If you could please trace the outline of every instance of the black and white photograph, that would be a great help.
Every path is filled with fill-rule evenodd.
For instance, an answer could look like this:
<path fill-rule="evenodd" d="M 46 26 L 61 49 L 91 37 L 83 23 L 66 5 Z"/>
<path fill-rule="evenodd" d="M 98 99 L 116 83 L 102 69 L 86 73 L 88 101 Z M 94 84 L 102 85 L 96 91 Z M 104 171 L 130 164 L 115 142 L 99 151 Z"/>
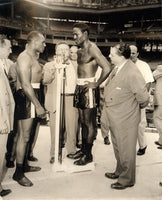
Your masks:
<path fill-rule="evenodd" d="M 0 0 L 0 200 L 162 200 L 162 0 Z"/>

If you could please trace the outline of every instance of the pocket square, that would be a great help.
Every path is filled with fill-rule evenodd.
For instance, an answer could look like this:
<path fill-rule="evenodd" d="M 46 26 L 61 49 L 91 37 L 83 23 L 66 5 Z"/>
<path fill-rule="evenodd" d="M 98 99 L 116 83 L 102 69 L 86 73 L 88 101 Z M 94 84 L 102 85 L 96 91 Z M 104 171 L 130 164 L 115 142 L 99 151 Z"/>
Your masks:
<path fill-rule="evenodd" d="M 121 88 L 120 87 L 116 87 L 116 89 L 121 90 Z"/>

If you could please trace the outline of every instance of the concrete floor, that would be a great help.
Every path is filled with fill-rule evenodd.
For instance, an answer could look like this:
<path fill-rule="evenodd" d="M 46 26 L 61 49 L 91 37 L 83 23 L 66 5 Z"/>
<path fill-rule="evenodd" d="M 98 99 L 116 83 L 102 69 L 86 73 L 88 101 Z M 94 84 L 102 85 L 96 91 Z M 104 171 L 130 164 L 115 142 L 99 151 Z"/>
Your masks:
<path fill-rule="evenodd" d="M 110 189 L 110 184 L 115 181 L 104 177 L 104 173 L 108 171 L 113 172 L 115 168 L 115 160 L 112 145 L 104 145 L 102 136 L 99 128 L 98 135 L 93 148 L 95 168 L 94 170 L 75 173 L 67 172 L 58 172 L 54 171 L 54 166 L 49 163 L 50 136 L 49 127 L 47 126 L 41 126 L 34 153 L 34 155 L 40 160 L 36 163 L 30 163 L 33 165 L 41 166 L 42 170 L 39 172 L 25 174 L 34 184 L 34 186 L 29 188 L 23 187 L 12 180 L 14 169 L 8 169 L 7 173 L 3 182 L 3 187 L 12 189 L 12 193 L 2 199 L 6 200 L 64 200 L 62 199 L 77 200 L 81 199 L 86 200 L 110 200 L 114 199 L 119 200 L 133 200 L 137 199 L 142 200 L 162 200 L 162 187 L 159 186 L 159 181 L 162 181 L 162 150 L 158 150 L 156 145 L 153 142 L 158 139 L 158 133 L 151 132 L 150 129 L 146 129 L 146 134 L 148 143 L 148 147 L 145 155 L 137 157 L 136 179 L 136 183 L 134 187 L 119 191 Z M 65 158 L 64 165 L 67 161 Z M 92 170 L 94 165 L 91 164 Z"/>

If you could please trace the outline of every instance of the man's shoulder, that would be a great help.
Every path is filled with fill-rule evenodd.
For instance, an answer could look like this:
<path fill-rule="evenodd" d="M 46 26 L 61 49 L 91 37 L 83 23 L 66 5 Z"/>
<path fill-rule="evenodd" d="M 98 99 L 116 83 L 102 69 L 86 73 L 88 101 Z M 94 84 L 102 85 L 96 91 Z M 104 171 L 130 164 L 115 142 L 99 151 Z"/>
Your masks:
<path fill-rule="evenodd" d="M 125 73 L 127 74 L 134 75 L 135 73 L 139 73 L 139 71 L 135 64 L 129 59 L 128 60 L 125 64 Z M 132 72 L 133 72 L 133 73 L 132 74 Z"/>
<path fill-rule="evenodd" d="M 127 69 L 129 71 L 133 70 L 132 69 L 132 67 L 135 71 L 137 67 L 135 65 L 132 61 L 133 60 L 128 59 L 125 63 L 124 65 Z"/>
<path fill-rule="evenodd" d="M 25 60 L 31 60 L 31 56 L 24 50 L 24 51 L 20 53 L 17 59 L 18 63 L 20 61 L 25 61 L 23 60 L 27 61 Z"/>
<path fill-rule="evenodd" d="M 101 56 L 101 52 L 99 48 L 95 43 L 90 41 L 88 48 L 88 51 L 90 55 L 95 56 Z"/>
<path fill-rule="evenodd" d="M 9 58 L 7 59 L 10 66 L 14 64 L 14 62 L 10 59 Z"/>
<path fill-rule="evenodd" d="M 43 67 L 43 71 L 45 72 L 46 71 L 50 71 L 51 69 L 54 70 L 55 68 L 55 61 L 54 60 L 52 61 L 46 62 L 44 66 Z"/>
<path fill-rule="evenodd" d="M 55 62 L 54 61 L 53 59 L 52 61 L 46 62 L 44 66 L 45 67 L 49 67 L 53 66 Z"/>
<path fill-rule="evenodd" d="M 149 67 L 148 63 L 147 62 L 140 59 L 137 59 L 137 60 L 136 64 L 139 65 L 146 66 L 144 67 Z"/>
<path fill-rule="evenodd" d="M 95 42 L 89 41 L 89 47 L 88 45 L 89 49 L 92 49 L 97 48 L 98 50 L 98 46 L 94 43 Z"/>

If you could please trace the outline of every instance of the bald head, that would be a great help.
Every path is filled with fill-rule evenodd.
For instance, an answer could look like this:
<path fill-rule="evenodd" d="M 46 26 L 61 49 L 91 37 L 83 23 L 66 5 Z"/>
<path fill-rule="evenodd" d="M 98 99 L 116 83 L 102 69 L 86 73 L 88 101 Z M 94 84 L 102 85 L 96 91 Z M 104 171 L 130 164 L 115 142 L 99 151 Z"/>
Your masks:
<path fill-rule="evenodd" d="M 45 39 L 42 33 L 41 33 L 37 31 L 31 31 L 28 35 L 27 39 L 27 43 L 26 48 L 28 48 L 32 51 L 35 51 L 37 53 L 41 53 L 43 52 L 46 45 L 45 43 Z"/>
<path fill-rule="evenodd" d="M 31 43 L 33 40 L 37 40 L 41 37 L 43 37 L 43 36 L 40 32 L 36 31 L 32 31 L 28 34 L 27 39 L 27 43 Z"/>
<path fill-rule="evenodd" d="M 136 63 L 139 53 L 138 52 L 138 48 L 134 45 L 130 45 L 131 55 L 131 57 L 130 57 L 133 62 Z"/>
<path fill-rule="evenodd" d="M 134 45 L 130 45 L 130 49 L 138 52 L 138 48 Z"/>

